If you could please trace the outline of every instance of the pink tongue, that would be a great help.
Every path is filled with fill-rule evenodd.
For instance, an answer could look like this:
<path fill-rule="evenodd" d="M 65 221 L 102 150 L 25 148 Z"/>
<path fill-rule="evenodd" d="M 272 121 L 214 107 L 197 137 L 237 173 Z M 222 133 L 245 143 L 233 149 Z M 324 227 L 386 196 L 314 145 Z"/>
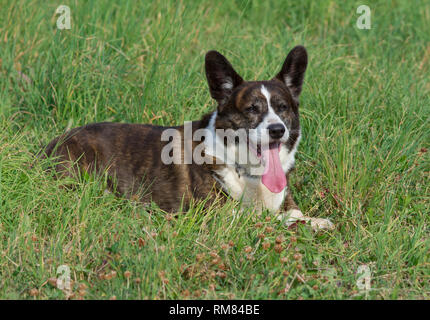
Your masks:
<path fill-rule="evenodd" d="M 286 176 L 283 170 L 280 162 L 279 153 L 279 149 L 280 148 L 276 147 L 271 149 L 262 150 L 262 154 L 265 164 L 265 169 L 262 178 L 262 183 L 273 193 L 279 193 L 285 188 L 286 184 Z"/>

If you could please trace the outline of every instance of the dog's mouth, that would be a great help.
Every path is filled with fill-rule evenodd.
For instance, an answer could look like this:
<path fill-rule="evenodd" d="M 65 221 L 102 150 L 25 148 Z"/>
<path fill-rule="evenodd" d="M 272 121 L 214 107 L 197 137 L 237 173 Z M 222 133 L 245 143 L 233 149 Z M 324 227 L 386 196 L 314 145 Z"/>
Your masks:
<path fill-rule="evenodd" d="M 262 182 L 271 192 L 275 193 L 279 193 L 285 189 L 286 183 L 286 176 L 284 171 L 283 171 L 280 159 L 281 143 L 277 141 L 265 146 L 258 144 L 254 147 L 252 143 L 248 142 L 251 150 L 256 154 L 257 158 L 261 159 L 264 166 L 264 171 L 262 177 Z"/>
<path fill-rule="evenodd" d="M 280 146 L 281 146 L 280 142 L 273 142 L 269 144 L 268 148 L 271 149 L 278 149 L 278 152 L 280 152 Z M 261 159 L 262 152 L 262 148 L 261 144 L 257 144 L 256 149 L 255 147 L 254 151 L 259 159 L 260 157 Z"/>

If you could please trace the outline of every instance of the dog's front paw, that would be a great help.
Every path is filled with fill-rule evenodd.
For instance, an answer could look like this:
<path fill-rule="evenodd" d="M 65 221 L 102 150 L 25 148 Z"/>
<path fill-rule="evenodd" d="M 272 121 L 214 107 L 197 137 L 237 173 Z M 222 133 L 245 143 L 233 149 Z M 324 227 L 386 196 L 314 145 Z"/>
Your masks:
<path fill-rule="evenodd" d="M 296 209 L 292 209 L 285 213 L 278 216 L 278 220 L 283 221 L 287 227 L 300 222 L 306 222 L 310 221 L 311 227 L 316 231 L 322 230 L 327 229 L 325 230 L 330 230 L 334 229 L 334 225 L 329 219 L 315 218 L 308 217 L 304 216 L 300 210 Z"/>
<path fill-rule="evenodd" d="M 298 222 L 302 221 L 306 221 L 306 220 L 303 214 L 300 210 L 296 209 L 292 209 L 288 211 L 287 212 L 287 213 L 280 214 L 277 219 L 285 223 L 285 225 L 289 227 L 290 226 Z"/>
<path fill-rule="evenodd" d="M 310 218 L 311 224 L 311 226 L 315 231 L 327 229 L 325 230 L 332 230 L 334 229 L 334 225 L 329 219 L 317 218 Z"/>

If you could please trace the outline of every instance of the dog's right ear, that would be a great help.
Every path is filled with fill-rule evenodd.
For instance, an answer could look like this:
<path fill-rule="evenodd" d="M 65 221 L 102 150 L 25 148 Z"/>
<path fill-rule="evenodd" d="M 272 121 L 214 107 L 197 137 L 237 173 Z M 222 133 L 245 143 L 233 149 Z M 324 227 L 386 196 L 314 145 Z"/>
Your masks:
<path fill-rule="evenodd" d="M 281 71 L 277 74 L 276 78 L 283 82 L 287 86 L 291 93 L 293 98 L 297 101 L 301 92 L 305 72 L 307 67 L 308 59 L 306 48 L 300 45 L 293 48 L 289 53 L 282 67 Z"/>
<path fill-rule="evenodd" d="M 205 61 L 205 65 L 206 75 L 208 83 L 211 96 L 218 102 L 220 107 L 227 102 L 235 87 L 241 84 L 243 80 L 237 73 L 227 59 L 223 55 L 216 51 L 210 51 L 206 54 Z"/>

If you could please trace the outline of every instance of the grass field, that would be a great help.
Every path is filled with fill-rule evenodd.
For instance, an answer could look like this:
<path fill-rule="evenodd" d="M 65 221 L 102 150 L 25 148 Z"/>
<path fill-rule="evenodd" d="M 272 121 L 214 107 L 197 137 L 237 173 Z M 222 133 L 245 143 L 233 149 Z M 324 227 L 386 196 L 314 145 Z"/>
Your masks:
<path fill-rule="evenodd" d="M 430 180 L 430 75 L 430 3 L 426 1 L 369 1 L 371 12 L 371 30 L 361 30 L 356 27 L 357 7 L 364 3 L 353 1 L 193 1 L 14 1 L 0 0 L 0 299 L 186 299 L 430 299 Z M 92 122 L 111 121 L 170 125 L 196 119 L 215 108 L 208 91 L 204 73 L 204 53 L 213 48 L 225 54 L 245 80 L 268 79 L 276 74 L 290 49 L 297 44 L 306 45 L 310 59 L 301 100 L 301 122 L 303 135 L 292 180 L 294 197 L 303 212 L 314 217 L 328 217 L 337 225 L 334 231 L 314 233 L 306 225 L 289 230 L 268 213 L 259 216 L 249 213 L 233 216 L 233 202 L 204 211 L 200 203 L 175 219 L 155 207 L 145 208 L 134 202 L 104 194 L 105 180 L 84 176 L 74 191 L 59 189 L 61 183 L 43 170 L 43 162 L 30 167 L 35 153 L 52 138 L 70 128 Z M 62 3 L 71 8 L 71 30 L 57 30 L 55 9 Z M 57 268 L 62 265 L 71 268 L 72 291 L 56 289 Z M 362 290 L 363 267 L 370 272 L 370 290 Z"/>

